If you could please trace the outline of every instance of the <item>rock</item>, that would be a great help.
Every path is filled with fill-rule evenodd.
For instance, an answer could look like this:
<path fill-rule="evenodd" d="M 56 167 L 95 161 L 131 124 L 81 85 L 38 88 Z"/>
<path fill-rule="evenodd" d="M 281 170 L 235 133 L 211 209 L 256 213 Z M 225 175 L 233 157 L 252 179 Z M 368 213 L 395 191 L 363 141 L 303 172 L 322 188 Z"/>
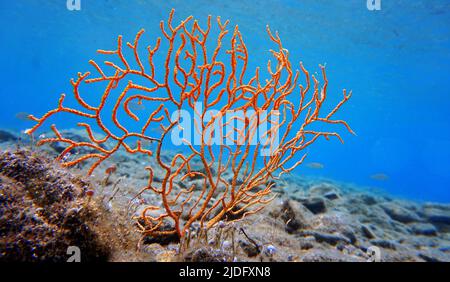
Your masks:
<path fill-rule="evenodd" d="M 289 233 L 293 233 L 299 229 L 302 229 L 308 227 L 307 221 L 304 216 L 305 212 L 299 206 L 299 204 L 293 201 L 285 200 L 282 204 L 282 211 L 280 215 L 281 218 L 285 224 L 285 230 Z"/>
<path fill-rule="evenodd" d="M 315 196 L 322 196 L 326 194 L 331 192 L 335 192 L 339 190 L 337 187 L 332 184 L 328 183 L 320 183 L 310 187 L 310 188 L 308 191 L 310 195 Z"/>
<path fill-rule="evenodd" d="M 0 143 L 3 142 L 7 142 L 11 141 L 14 142 L 18 140 L 18 137 L 12 133 L 5 130 L 0 130 Z"/>
<path fill-rule="evenodd" d="M 430 207 L 432 208 L 425 208 L 424 213 L 424 215 L 428 221 L 434 224 L 437 224 L 450 225 L 450 211 L 448 210 L 435 207 Z"/>
<path fill-rule="evenodd" d="M 314 237 L 312 236 L 308 236 L 303 238 L 298 238 L 299 240 L 300 245 L 300 249 L 304 250 L 308 250 L 314 248 L 315 244 L 314 244 L 316 241 Z"/>
<path fill-rule="evenodd" d="M 362 258 L 366 259 L 367 257 L 367 251 L 365 251 L 363 252 L 359 247 L 352 245 L 339 243 L 336 247 L 338 250 L 345 254 L 351 255 L 355 255 Z"/>
<path fill-rule="evenodd" d="M 392 241 L 380 239 L 375 239 L 377 240 L 370 240 L 371 244 L 376 246 L 388 249 L 394 250 L 398 249 L 396 247 L 396 243 L 392 242 Z"/>
<path fill-rule="evenodd" d="M 192 250 L 184 254 L 183 260 L 186 262 L 228 262 L 232 261 L 232 257 L 228 254 L 223 251 L 222 250 L 209 247 L 200 247 L 200 248 Z"/>
<path fill-rule="evenodd" d="M 411 235 L 413 236 L 408 236 L 403 240 L 401 241 L 401 245 L 408 246 L 408 248 L 415 249 L 423 249 L 436 248 L 439 246 L 438 242 L 439 242 L 435 237 L 429 236 L 423 236 Z"/>
<path fill-rule="evenodd" d="M 429 249 L 431 250 L 422 251 L 418 253 L 418 256 L 427 262 L 449 262 L 450 260 L 450 255 L 449 255 L 437 250 Z"/>
<path fill-rule="evenodd" d="M 433 208 L 448 211 L 450 211 L 450 204 L 437 203 L 427 202 L 428 203 L 424 203 L 423 206 L 424 209 L 428 209 Z"/>
<path fill-rule="evenodd" d="M 366 238 L 370 239 L 374 239 L 376 237 L 374 233 L 370 230 L 370 228 L 365 225 L 362 225 L 361 228 L 362 233 Z"/>
<path fill-rule="evenodd" d="M 313 250 L 309 252 L 300 258 L 302 262 L 362 262 L 366 261 L 364 259 L 359 257 L 341 253 L 337 250 L 333 249 L 329 249 L 325 250 Z"/>
<path fill-rule="evenodd" d="M 353 217 L 344 212 L 329 211 L 330 212 L 323 214 L 318 215 L 314 217 L 311 221 L 311 225 L 314 230 L 319 232 L 333 234 L 344 234 L 355 233 L 354 230 L 358 230 L 360 225 L 358 221 Z"/>
<path fill-rule="evenodd" d="M 331 192 L 326 193 L 325 192 L 324 197 L 330 200 L 335 200 L 339 198 L 339 195 L 335 192 L 333 191 Z"/>
<path fill-rule="evenodd" d="M 418 235 L 432 236 L 436 236 L 437 234 L 437 230 L 435 226 L 431 224 L 427 223 L 417 223 L 412 225 L 411 226 L 411 233 Z"/>
<path fill-rule="evenodd" d="M 100 216 L 97 211 L 86 205 L 88 182 L 54 165 L 53 161 L 42 156 L 35 152 L 21 150 L 13 152 L 0 152 L 0 204 L 0 233 L 2 237 L 0 244 L 0 261 L 17 261 L 36 262 L 40 261 L 53 262 L 65 262 L 68 258 L 67 251 L 69 246 L 78 246 L 81 251 L 81 261 L 106 261 L 110 254 L 110 249 L 102 242 L 98 233 L 92 229 L 93 224 Z"/>
<path fill-rule="evenodd" d="M 406 249 L 398 250 L 382 249 L 380 253 L 381 257 L 380 258 L 380 262 L 418 262 L 422 261 L 413 250 L 404 250 Z"/>
<path fill-rule="evenodd" d="M 289 194 L 289 197 L 294 200 L 298 202 L 302 202 L 307 200 L 307 197 L 305 197 L 303 192 L 298 192 L 297 190 L 297 193 L 291 194 Z"/>
<path fill-rule="evenodd" d="M 308 231 L 301 231 L 298 236 L 313 236 L 317 242 L 321 243 L 325 242 L 331 245 L 335 245 L 341 242 L 347 244 L 351 243 L 349 239 L 339 234 L 331 234 L 314 231 L 306 230 Z"/>
<path fill-rule="evenodd" d="M 421 220 L 418 215 L 414 212 L 406 209 L 400 206 L 394 202 L 390 202 L 388 203 L 384 203 L 379 206 L 384 210 L 384 212 L 390 217 L 394 220 L 398 221 L 402 223 L 408 223 L 421 221 Z"/>
<path fill-rule="evenodd" d="M 315 197 L 311 198 L 308 198 L 300 202 L 304 205 L 304 206 L 314 214 L 316 214 L 323 213 L 327 211 L 326 204 L 324 199 L 320 197 Z"/>
<path fill-rule="evenodd" d="M 286 190 L 285 187 L 275 187 L 277 188 L 273 188 L 272 191 L 272 192 L 277 193 L 283 195 L 287 192 L 284 191 Z"/>
<path fill-rule="evenodd" d="M 378 203 L 378 202 L 374 196 L 367 194 L 362 194 L 361 193 L 360 198 L 364 204 L 369 205 L 373 205 Z"/>
<path fill-rule="evenodd" d="M 247 241 L 241 240 L 240 239 L 239 244 L 242 249 L 247 255 L 249 257 L 254 257 L 260 254 L 260 247 L 254 244 Z"/>
<path fill-rule="evenodd" d="M 349 228 L 344 228 L 342 232 L 342 235 L 346 237 L 351 242 L 349 243 L 354 244 L 358 241 L 356 236 L 354 232 Z"/>

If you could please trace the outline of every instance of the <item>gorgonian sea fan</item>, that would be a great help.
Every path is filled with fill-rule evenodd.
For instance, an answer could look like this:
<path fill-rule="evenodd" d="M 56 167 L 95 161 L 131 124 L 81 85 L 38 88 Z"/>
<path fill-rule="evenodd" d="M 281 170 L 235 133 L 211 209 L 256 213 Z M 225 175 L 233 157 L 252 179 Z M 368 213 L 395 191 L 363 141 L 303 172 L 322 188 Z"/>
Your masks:
<path fill-rule="evenodd" d="M 305 160 L 304 149 L 316 141 L 321 136 L 325 138 L 336 137 L 342 141 L 338 133 L 310 129 L 314 123 L 340 124 L 353 133 L 345 121 L 332 118 L 352 94 L 343 90 L 343 99 L 325 115 L 320 115 L 320 111 L 327 97 L 328 82 L 324 66 L 320 66 L 323 84 L 300 63 L 300 70 L 294 70 L 278 35 L 267 28 L 268 37 L 275 45 L 275 49 L 270 51 L 276 63 L 266 62 L 267 70 L 262 71 L 257 67 L 252 75 L 247 71 L 249 54 L 238 27 L 234 27 L 228 49 L 224 50 L 223 43 L 228 33 L 229 20 L 223 23 L 217 16 L 218 33 L 214 45 L 206 45 L 212 25 L 209 15 L 206 28 L 201 28 L 198 22 L 190 16 L 175 26 L 173 22 L 173 9 L 166 24 L 162 20 L 160 26 L 163 37 L 157 39 L 155 45 L 147 47 L 145 61 L 138 46 L 144 30 L 138 32 L 133 43 L 128 42 L 125 47 L 119 35 L 116 50 L 97 50 L 100 54 L 115 56 L 118 62 L 106 61 L 102 67 L 91 59 L 90 63 L 99 75 L 92 78 L 90 73 L 79 73 L 77 78 L 71 81 L 75 98 L 83 110 L 74 109 L 64 105 L 64 93 L 60 99 L 57 108 L 46 113 L 40 118 L 29 116 L 38 123 L 26 132 L 32 134 L 51 116 L 64 112 L 84 118 L 91 122 L 78 123 L 86 132 L 90 142 L 79 142 L 66 138 L 52 125 L 55 136 L 38 141 L 39 145 L 55 142 L 66 143 L 67 147 L 58 157 L 65 166 L 72 166 L 87 160 L 93 160 L 88 174 L 121 148 L 132 154 L 144 154 L 157 160 L 152 166 L 142 167 L 149 172 L 148 184 L 140 190 L 138 197 L 148 192 L 155 193 L 161 197 L 161 206 L 149 205 L 142 210 L 137 222 L 142 234 L 156 236 L 175 235 L 180 238 L 189 233 L 191 224 L 198 221 L 202 227 L 208 229 L 221 220 L 233 221 L 258 212 L 275 196 L 271 190 L 274 184 L 273 180 L 291 171 Z M 180 116 L 172 113 L 187 110 L 195 115 L 193 130 L 200 141 L 196 144 L 185 138 L 181 139 L 187 150 L 170 157 L 161 155 L 163 144 L 170 141 L 169 135 L 174 130 L 191 130 L 182 126 Z M 132 120 L 141 121 L 131 105 L 134 103 L 147 103 L 152 110 L 147 114 L 145 123 L 136 131 L 129 130 L 126 123 L 119 120 L 118 113 L 121 108 Z M 87 84 L 105 83 L 106 87 L 95 106 L 85 101 L 80 94 L 79 88 L 82 83 Z M 106 100 L 115 100 L 111 113 L 114 130 L 103 119 L 101 113 L 107 111 Z M 81 147 L 89 148 L 74 159 L 64 158 L 69 152 Z M 223 127 L 232 125 L 232 130 L 226 133 L 211 130 L 217 122 Z M 149 136 L 149 128 L 160 127 L 159 137 Z M 156 148 L 152 150 L 143 145 L 145 140 L 156 142 Z M 244 116 L 235 115 L 220 122 L 230 112 L 245 112 Z M 94 124 L 104 135 L 97 139 L 92 128 Z M 156 56 L 164 56 L 164 64 L 157 67 Z M 130 48 L 133 56 L 126 58 L 124 47 Z M 162 51 L 162 39 L 167 42 L 167 50 Z M 265 123 L 270 125 L 261 133 L 260 126 Z M 156 169 L 161 181 L 153 181 Z M 288 98 L 294 95 L 297 102 L 291 102 Z M 305 84 L 297 84 L 303 75 Z M 270 154 L 260 154 L 261 150 L 267 150 Z M 214 110 L 214 114 L 206 116 L 209 110 Z M 195 107 L 199 102 L 203 106 L 199 109 Z M 222 56 L 228 61 L 219 61 Z M 113 146 L 103 146 L 107 142 Z"/>

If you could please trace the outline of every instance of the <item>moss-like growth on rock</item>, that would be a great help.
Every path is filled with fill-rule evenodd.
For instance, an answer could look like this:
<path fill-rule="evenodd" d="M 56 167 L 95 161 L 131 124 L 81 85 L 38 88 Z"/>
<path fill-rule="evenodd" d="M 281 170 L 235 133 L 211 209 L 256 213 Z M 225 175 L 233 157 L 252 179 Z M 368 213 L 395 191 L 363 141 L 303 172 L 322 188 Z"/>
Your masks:
<path fill-rule="evenodd" d="M 103 261 L 108 260 L 110 251 L 99 239 L 98 235 L 91 227 L 92 223 L 98 218 L 97 212 L 88 205 L 88 197 L 87 193 L 89 186 L 88 182 L 60 167 L 57 163 L 35 152 L 27 150 L 20 150 L 13 152 L 0 150 L 0 261 L 66 261 L 69 257 L 67 250 L 69 246 L 77 246 L 81 252 L 81 261 Z"/>

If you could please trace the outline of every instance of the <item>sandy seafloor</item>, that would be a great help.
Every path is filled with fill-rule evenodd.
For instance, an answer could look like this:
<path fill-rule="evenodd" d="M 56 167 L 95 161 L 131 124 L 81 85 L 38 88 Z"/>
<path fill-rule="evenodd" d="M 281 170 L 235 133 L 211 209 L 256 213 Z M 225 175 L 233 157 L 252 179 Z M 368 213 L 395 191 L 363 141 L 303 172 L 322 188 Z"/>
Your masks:
<path fill-rule="evenodd" d="M 134 214 L 138 215 L 142 207 L 139 203 L 129 206 L 130 201 L 141 187 L 146 186 L 148 173 L 142 168 L 153 161 L 140 156 L 127 154 L 122 152 L 111 157 L 95 171 L 94 175 L 84 179 L 95 192 L 89 205 L 97 205 L 96 212 L 103 213 L 93 223 L 93 229 L 99 232 L 99 238 L 110 247 L 107 260 L 112 261 L 294 261 L 302 262 L 313 261 L 348 261 L 363 262 L 373 259 L 368 253 L 375 247 L 379 249 L 380 261 L 450 261 L 450 204 L 418 202 L 394 197 L 384 192 L 327 179 L 288 175 L 277 181 L 273 191 L 278 194 L 277 198 L 259 213 L 219 230 L 212 230 L 207 239 L 192 240 L 190 247 L 180 251 L 176 243 L 141 238 L 131 218 Z M 30 147 L 25 137 L 17 132 L 0 130 L 0 141 L 1 157 L 13 157 L 18 147 L 32 158 L 52 159 L 61 148 L 57 146 Z M 0 168 L 0 186 L 3 194 L 18 181 L 16 175 L 25 171 L 14 173 Z M 88 166 L 80 166 L 66 170 L 53 163 L 50 167 L 66 174 L 83 175 Z M 158 199 L 153 193 L 145 193 L 141 204 L 161 205 Z M 61 131 L 72 138 L 84 139 L 78 130 Z M 116 165 L 118 170 L 105 181 L 105 168 Z M 2 257 L 10 248 L 6 236 L 2 234 Z M 7 225 L 12 223 L 2 218 L 2 232 L 14 235 Z M 8 206 L 5 201 L 1 203 L 1 216 L 5 217 Z M 28 236 L 33 236 L 33 226 L 29 227 Z M 153 181 L 158 182 L 158 170 Z M 171 155 L 176 152 L 164 152 Z M 8 163 L 0 159 L 0 163 Z"/>

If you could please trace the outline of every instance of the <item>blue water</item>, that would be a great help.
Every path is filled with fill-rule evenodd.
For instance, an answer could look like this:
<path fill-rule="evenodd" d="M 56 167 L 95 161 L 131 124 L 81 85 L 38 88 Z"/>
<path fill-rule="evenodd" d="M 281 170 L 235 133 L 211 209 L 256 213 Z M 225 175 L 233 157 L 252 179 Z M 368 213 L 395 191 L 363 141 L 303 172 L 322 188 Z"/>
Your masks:
<path fill-rule="evenodd" d="M 95 52 L 98 48 L 114 49 L 117 35 L 122 33 L 125 41 L 131 41 L 140 28 L 146 28 L 143 45 L 154 44 L 155 37 L 160 35 L 159 22 L 166 19 L 171 8 L 176 8 L 175 22 L 192 15 L 204 23 L 208 14 L 230 20 L 233 25 L 238 23 L 250 53 L 250 70 L 258 65 L 265 65 L 271 45 L 265 32 L 266 23 L 279 32 L 293 62 L 302 61 L 311 73 L 319 71 L 318 64 L 327 64 L 330 102 L 335 104 L 341 97 L 342 88 L 353 90 L 353 97 L 339 112 L 338 117 L 347 120 L 358 135 L 353 136 L 338 128 L 345 140 L 344 146 L 335 140 L 329 142 L 321 141 L 310 148 L 307 162 L 321 162 L 324 169 L 299 168 L 296 173 L 322 176 L 366 186 L 380 187 L 393 194 L 408 198 L 426 201 L 450 202 L 450 1 L 434 0 L 408 1 L 394 1 L 382 0 L 382 10 L 368 11 L 365 0 L 246 1 L 207 1 L 81 0 L 81 11 L 68 11 L 64 0 L 17 0 L 0 2 L 0 63 L 1 67 L 0 90 L 2 100 L 0 114 L 0 127 L 22 130 L 29 127 L 31 123 L 15 118 L 18 111 L 40 115 L 55 106 L 61 92 L 72 93 L 69 81 L 77 72 L 89 69 L 87 62 L 90 58 L 101 59 Z M 74 126 L 72 119 L 59 120 L 60 128 Z M 378 172 L 388 176 L 388 180 L 380 181 L 369 177 Z"/>

